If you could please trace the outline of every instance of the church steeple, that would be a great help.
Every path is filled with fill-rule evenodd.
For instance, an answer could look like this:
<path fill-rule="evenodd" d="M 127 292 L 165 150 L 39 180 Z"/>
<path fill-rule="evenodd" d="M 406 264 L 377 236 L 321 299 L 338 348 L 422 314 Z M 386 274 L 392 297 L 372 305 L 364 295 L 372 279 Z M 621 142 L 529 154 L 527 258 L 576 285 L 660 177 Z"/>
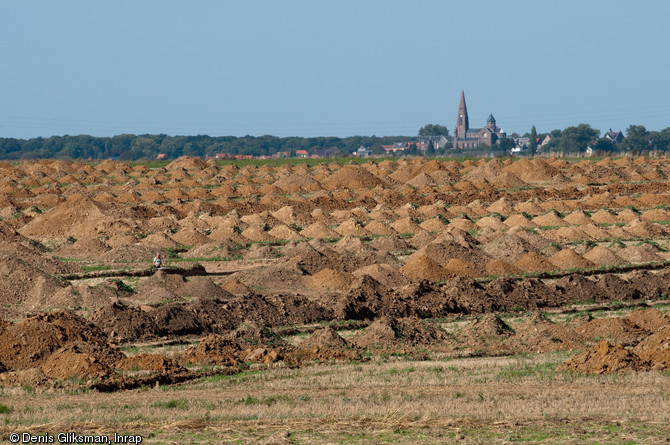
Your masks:
<path fill-rule="evenodd" d="M 454 136 L 464 138 L 469 127 L 469 120 L 467 112 L 467 108 L 463 90 L 461 96 L 457 118 L 457 123 L 456 130 Z"/>

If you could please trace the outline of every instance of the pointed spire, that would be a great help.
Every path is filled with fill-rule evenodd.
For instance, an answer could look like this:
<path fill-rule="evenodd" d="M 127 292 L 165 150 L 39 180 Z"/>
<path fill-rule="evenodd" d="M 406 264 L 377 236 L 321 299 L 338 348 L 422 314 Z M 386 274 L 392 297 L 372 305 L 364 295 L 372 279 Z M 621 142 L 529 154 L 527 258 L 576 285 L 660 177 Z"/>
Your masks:
<path fill-rule="evenodd" d="M 464 95 L 464 91 L 462 90 L 457 119 L 457 124 L 456 128 L 458 137 L 465 137 L 467 131 L 469 127 L 469 121 L 467 112 L 467 108 Z"/>

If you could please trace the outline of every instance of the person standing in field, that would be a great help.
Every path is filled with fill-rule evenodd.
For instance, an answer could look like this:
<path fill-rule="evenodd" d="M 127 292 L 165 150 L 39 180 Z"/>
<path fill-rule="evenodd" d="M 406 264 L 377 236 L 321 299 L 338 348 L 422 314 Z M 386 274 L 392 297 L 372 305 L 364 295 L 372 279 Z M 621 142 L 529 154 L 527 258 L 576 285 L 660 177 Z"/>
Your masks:
<path fill-rule="evenodd" d="M 158 252 L 157 251 L 156 256 L 153 260 L 153 265 L 155 269 L 157 269 L 161 268 L 162 262 L 160 252 Z"/>

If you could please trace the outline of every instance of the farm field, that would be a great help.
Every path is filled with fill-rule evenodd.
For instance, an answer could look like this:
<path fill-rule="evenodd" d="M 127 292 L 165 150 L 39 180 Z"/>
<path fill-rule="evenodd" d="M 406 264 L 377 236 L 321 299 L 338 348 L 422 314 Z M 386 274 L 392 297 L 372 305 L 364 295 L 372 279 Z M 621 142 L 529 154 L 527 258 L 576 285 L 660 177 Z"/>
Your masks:
<path fill-rule="evenodd" d="M 0 166 L 0 436 L 62 432 L 141 434 L 147 443 L 658 443 L 670 437 L 670 225 L 669 160 L 642 157 L 592 160 L 534 159 L 429 160 L 421 158 L 348 163 L 223 164 L 186 157 L 164 163 L 33 161 Z M 152 271 L 151 260 L 160 251 L 163 267 Z"/>

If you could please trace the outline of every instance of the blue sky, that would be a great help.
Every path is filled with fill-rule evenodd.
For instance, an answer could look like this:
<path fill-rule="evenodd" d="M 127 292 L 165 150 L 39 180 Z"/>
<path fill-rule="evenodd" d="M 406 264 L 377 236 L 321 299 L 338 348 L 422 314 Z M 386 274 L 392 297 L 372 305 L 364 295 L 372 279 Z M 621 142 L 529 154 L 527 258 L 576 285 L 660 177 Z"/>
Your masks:
<path fill-rule="evenodd" d="M 658 0 L 506 1 L 395 1 L 391 0 L 323 1 L 177 1 L 167 0 L 61 1 L 1 0 L 0 5 L 0 137 L 28 137 L 74 134 L 107 136 L 124 133 L 303 136 L 414 135 L 426 123 L 443 124 L 453 131 L 461 89 L 465 91 L 471 126 L 482 126 L 490 112 L 507 132 L 527 132 L 534 123 L 540 132 L 587 122 L 603 132 L 610 128 L 623 130 L 633 123 L 655 130 L 670 126 L 670 26 L 670 2 Z"/>

